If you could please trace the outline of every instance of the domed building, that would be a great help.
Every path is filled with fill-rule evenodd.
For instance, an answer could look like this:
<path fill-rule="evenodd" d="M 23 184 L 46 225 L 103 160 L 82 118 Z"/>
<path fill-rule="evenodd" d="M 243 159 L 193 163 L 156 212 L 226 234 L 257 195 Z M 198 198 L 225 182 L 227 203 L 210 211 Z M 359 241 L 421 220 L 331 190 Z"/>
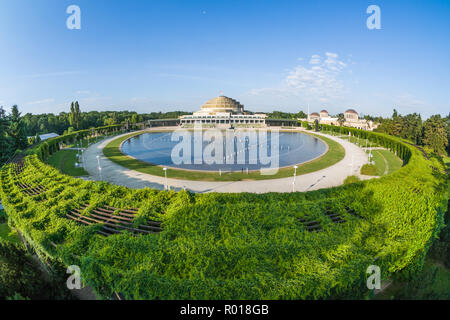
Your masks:
<path fill-rule="evenodd" d="M 329 116 L 329 114 L 327 110 L 323 110 L 321 111 L 320 112 L 320 118 L 328 118 Z"/>
<path fill-rule="evenodd" d="M 316 112 L 314 112 L 310 114 L 309 119 L 313 121 L 320 119 L 320 114 Z"/>
<path fill-rule="evenodd" d="M 219 96 L 208 101 L 202 105 L 200 110 L 192 115 L 180 116 L 180 122 L 182 126 L 186 127 L 197 124 L 202 124 L 213 126 L 220 126 L 229 127 L 230 125 L 237 126 L 265 126 L 265 122 L 266 114 L 249 114 L 244 111 L 244 106 L 239 102 L 231 98 L 224 96 Z"/>
<path fill-rule="evenodd" d="M 203 105 L 201 106 L 201 110 L 195 114 L 205 113 L 210 114 L 221 113 L 225 113 L 240 114 L 244 113 L 244 106 L 239 102 L 231 98 L 224 96 L 219 96 L 208 101 Z"/>
<path fill-rule="evenodd" d="M 358 113 L 353 109 L 349 109 L 344 112 L 345 123 L 344 121 L 343 126 L 352 127 L 365 130 L 372 130 L 378 127 L 378 124 L 372 121 L 368 121 L 364 119 L 359 119 Z M 319 112 L 321 113 L 314 112 L 310 114 L 307 119 L 298 119 L 301 121 L 307 121 L 311 123 L 318 119 L 320 124 L 335 125 L 340 125 L 337 117 L 330 117 L 329 113 L 325 109 Z"/>
<path fill-rule="evenodd" d="M 348 121 L 353 121 L 355 122 L 359 120 L 359 117 L 357 112 L 353 109 L 349 109 L 345 111 L 344 116 L 347 122 Z"/>

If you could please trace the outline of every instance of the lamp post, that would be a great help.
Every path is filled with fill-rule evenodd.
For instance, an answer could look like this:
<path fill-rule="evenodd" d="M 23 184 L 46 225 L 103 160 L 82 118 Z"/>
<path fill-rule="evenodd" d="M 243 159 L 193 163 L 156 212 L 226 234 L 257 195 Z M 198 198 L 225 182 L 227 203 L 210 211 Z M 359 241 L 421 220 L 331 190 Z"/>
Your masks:
<path fill-rule="evenodd" d="M 102 178 L 102 169 L 100 163 L 100 156 L 98 155 L 96 156 L 98 163 L 98 168 L 100 179 L 100 180 L 104 180 Z"/>
<path fill-rule="evenodd" d="M 166 167 L 163 168 L 165 175 L 165 189 L 168 190 L 167 174 L 167 172 L 168 168 Z"/>
<path fill-rule="evenodd" d="M 293 191 L 291 192 L 295 192 L 295 188 L 296 176 L 296 171 L 298 167 L 296 164 L 294 167 L 294 177 L 292 185 L 293 185 Z"/>
<path fill-rule="evenodd" d="M 350 175 L 353 175 L 354 159 L 354 155 L 352 155 L 352 160 L 351 164 Z"/>

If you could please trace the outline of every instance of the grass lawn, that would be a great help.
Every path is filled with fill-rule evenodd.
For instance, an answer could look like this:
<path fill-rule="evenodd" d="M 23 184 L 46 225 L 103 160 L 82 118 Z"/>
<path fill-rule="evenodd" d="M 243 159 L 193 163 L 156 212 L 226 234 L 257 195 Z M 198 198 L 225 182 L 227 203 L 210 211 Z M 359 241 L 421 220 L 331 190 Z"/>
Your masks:
<path fill-rule="evenodd" d="M 372 150 L 373 159 L 375 163 L 376 176 L 380 176 L 392 173 L 401 168 L 403 164 L 402 160 L 393 153 L 388 150 Z M 368 149 L 366 152 L 369 153 Z"/>
<path fill-rule="evenodd" d="M 5 222 L 6 218 L 4 210 L 0 210 L 0 239 L 10 242 L 18 244 L 21 243 L 20 239 L 16 232 L 12 231 L 9 227 L 7 223 Z"/>
<path fill-rule="evenodd" d="M 387 160 L 389 168 L 388 173 L 389 174 L 399 169 L 403 166 L 403 161 L 393 153 L 387 150 L 376 150 Z"/>
<path fill-rule="evenodd" d="M 0 224 L 0 238 L 3 240 L 13 243 L 20 244 L 20 239 L 16 232 L 12 231 L 7 224 L 8 223 L 2 223 L 4 224 Z"/>
<path fill-rule="evenodd" d="M 89 175 L 83 168 L 79 167 L 74 167 L 77 160 L 76 156 L 77 152 L 76 150 L 60 150 L 52 155 L 47 162 L 51 165 L 56 168 L 61 172 L 68 175 L 76 177 Z"/>
<path fill-rule="evenodd" d="M 172 178 L 190 180 L 215 181 L 230 181 L 253 180 L 259 180 L 281 178 L 293 176 L 294 172 L 293 167 L 279 169 L 276 175 L 261 175 L 259 171 L 249 173 L 249 174 L 237 172 L 231 173 L 223 173 L 221 177 L 218 172 L 203 172 L 187 171 L 172 169 L 167 169 L 167 177 Z M 142 134 L 142 132 L 137 132 L 112 141 L 103 149 L 104 155 L 112 161 L 126 168 L 148 174 L 159 176 L 164 176 L 164 172 L 160 166 L 153 165 L 134 159 L 123 154 L 119 149 L 120 144 L 124 141 L 136 135 Z M 314 135 L 328 144 L 329 148 L 328 152 L 321 157 L 310 162 L 300 165 L 297 170 L 297 175 L 301 175 L 323 169 L 333 165 L 342 160 L 345 155 L 345 150 L 340 144 L 328 138 Z"/>

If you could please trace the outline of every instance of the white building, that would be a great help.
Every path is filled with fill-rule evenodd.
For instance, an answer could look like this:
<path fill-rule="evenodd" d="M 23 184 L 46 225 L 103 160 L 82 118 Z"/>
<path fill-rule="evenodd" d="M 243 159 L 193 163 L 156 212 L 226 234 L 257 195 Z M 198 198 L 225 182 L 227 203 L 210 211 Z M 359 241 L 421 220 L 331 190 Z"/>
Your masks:
<path fill-rule="evenodd" d="M 186 126 L 198 124 L 217 125 L 229 126 L 232 125 L 237 126 L 241 125 L 252 126 L 265 126 L 265 122 L 266 114 L 249 114 L 245 113 L 243 105 L 235 100 L 224 96 L 220 96 L 210 100 L 204 104 L 198 112 L 193 113 L 193 115 L 180 116 L 180 123 L 182 126 Z"/>
<path fill-rule="evenodd" d="M 352 127 L 365 130 L 372 130 L 378 127 L 378 124 L 374 123 L 374 122 L 363 119 L 359 119 L 358 113 L 353 109 L 349 109 L 344 112 L 345 123 L 344 121 L 343 126 Z M 309 115 L 308 119 L 298 119 L 301 120 L 311 122 L 315 122 L 315 120 L 318 120 L 320 125 L 321 124 L 335 125 L 339 126 L 340 125 L 337 117 L 330 117 L 328 111 L 323 109 L 320 113 L 314 112 Z"/>
<path fill-rule="evenodd" d="M 45 134 L 39 135 L 41 141 L 43 141 L 47 140 L 51 138 L 59 137 L 59 135 L 55 133 L 47 133 L 49 134 Z M 33 138 L 35 136 L 29 136 L 31 137 L 27 137 L 29 138 Z"/>

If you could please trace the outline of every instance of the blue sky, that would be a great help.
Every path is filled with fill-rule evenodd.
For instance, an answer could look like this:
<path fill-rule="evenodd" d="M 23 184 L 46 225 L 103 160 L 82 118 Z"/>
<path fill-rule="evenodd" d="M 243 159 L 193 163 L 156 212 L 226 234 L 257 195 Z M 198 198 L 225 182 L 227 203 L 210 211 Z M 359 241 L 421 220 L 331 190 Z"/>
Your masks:
<path fill-rule="evenodd" d="M 0 0 L 0 102 L 7 110 L 16 103 L 23 112 L 39 113 L 68 111 L 71 100 L 78 100 L 83 111 L 94 110 L 135 110 L 139 112 L 178 110 L 196 111 L 206 100 L 223 93 L 242 102 L 247 109 L 254 111 L 282 110 L 288 112 L 306 111 L 307 104 L 313 112 L 325 108 L 331 113 L 338 113 L 352 107 L 365 114 L 390 116 L 394 107 L 402 114 L 418 112 L 425 117 L 438 113 L 445 115 L 450 111 L 450 1 L 323 1 L 211 0 L 207 1 L 71 0 Z M 81 8 L 81 30 L 66 29 L 66 8 L 73 3 Z M 373 3 L 381 8 L 381 30 L 368 30 L 366 8 Z"/>

